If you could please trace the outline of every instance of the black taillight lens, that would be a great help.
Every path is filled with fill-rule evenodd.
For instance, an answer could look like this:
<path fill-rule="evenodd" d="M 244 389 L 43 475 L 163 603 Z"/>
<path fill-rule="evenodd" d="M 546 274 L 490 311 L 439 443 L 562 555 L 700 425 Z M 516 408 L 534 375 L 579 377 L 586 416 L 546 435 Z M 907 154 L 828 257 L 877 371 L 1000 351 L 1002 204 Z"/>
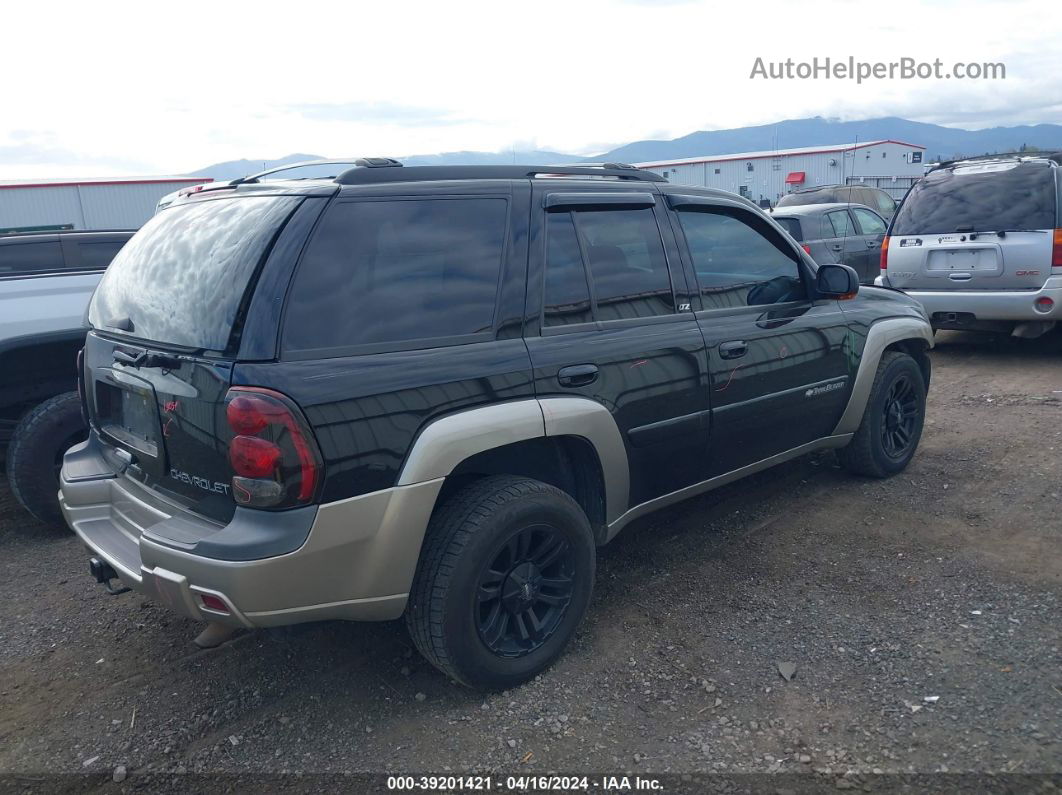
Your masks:
<path fill-rule="evenodd" d="M 319 448 L 306 420 L 294 402 L 282 394 L 268 389 L 256 387 L 232 387 L 225 397 L 226 419 L 232 432 L 228 451 L 233 473 L 232 492 L 235 501 L 243 506 L 276 510 L 301 506 L 312 502 L 322 479 L 322 462 Z"/>

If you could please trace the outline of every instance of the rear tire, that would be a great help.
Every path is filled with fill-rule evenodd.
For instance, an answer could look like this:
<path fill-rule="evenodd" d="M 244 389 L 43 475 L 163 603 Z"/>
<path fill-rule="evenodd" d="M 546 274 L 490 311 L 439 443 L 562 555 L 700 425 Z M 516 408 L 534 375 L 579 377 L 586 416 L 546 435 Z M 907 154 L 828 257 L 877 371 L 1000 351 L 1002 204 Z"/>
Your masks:
<path fill-rule="evenodd" d="M 406 612 L 407 627 L 418 650 L 439 670 L 461 683 L 474 688 L 499 689 L 513 687 L 533 677 L 553 663 L 567 646 L 589 603 L 595 571 L 596 551 L 590 525 L 583 511 L 569 495 L 552 486 L 525 477 L 493 476 L 474 482 L 453 495 L 432 515 Z"/>
<path fill-rule="evenodd" d="M 870 477 L 885 478 L 902 471 L 908 464 L 916 451 L 924 425 L 926 390 L 922 372 L 917 363 L 911 356 L 897 351 L 886 351 L 882 356 L 860 425 L 849 445 L 838 451 L 839 462 L 850 472 Z"/>
<path fill-rule="evenodd" d="M 58 527 L 66 527 L 58 504 L 59 472 L 63 456 L 69 448 L 86 437 L 87 433 L 83 418 L 80 397 L 75 391 L 54 396 L 35 407 L 22 418 L 16 427 L 7 451 L 6 469 L 12 492 L 21 505 L 41 523 Z"/>

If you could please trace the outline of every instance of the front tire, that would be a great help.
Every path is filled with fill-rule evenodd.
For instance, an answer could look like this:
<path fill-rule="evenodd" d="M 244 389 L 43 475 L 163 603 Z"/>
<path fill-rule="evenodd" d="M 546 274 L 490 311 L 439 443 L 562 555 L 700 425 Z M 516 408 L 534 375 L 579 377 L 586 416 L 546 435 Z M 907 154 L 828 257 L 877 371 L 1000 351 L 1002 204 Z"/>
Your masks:
<path fill-rule="evenodd" d="M 884 478 L 904 470 L 916 451 L 923 428 L 925 415 L 926 389 L 921 369 L 911 356 L 897 351 L 886 351 L 882 356 L 860 425 L 848 446 L 838 451 L 841 464 L 851 472 L 869 477 Z"/>
<path fill-rule="evenodd" d="M 12 492 L 21 505 L 40 522 L 57 527 L 66 527 L 58 503 L 59 473 L 64 453 L 72 446 L 85 438 L 87 433 L 82 414 L 80 398 L 75 391 L 52 397 L 35 407 L 21 419 L 14 432 L 7 453 L 6 469 Z"/>
<path fill-rule="evenodd" d="M 597 555 L 589 522 L 577 503 L 564 491 L 530 478 L 493 475 L 475 482 L 452 495 L 431 519 L 406 611 L 407 627 L 418 650 L 438 669 L 468 687 L 503 690 L 528 680 L 552 664 L 566 648 L 590 601 Z"/>

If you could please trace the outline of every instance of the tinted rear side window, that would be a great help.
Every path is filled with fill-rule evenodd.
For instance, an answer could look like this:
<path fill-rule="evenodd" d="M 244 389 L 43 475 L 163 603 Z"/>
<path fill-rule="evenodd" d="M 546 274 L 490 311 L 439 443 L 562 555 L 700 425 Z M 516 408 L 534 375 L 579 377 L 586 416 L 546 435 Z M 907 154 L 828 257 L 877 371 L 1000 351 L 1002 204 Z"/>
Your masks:
<path fill-rule="evenodd" d="M 589 322 L 592 318 L 589 292 L 584 265 L 574 225 L 570 213 L 549 213 L 547 217 L 547 252 L 544 294 L 544 323 L 548 326 Z"/>
<path fill-rule="evenodd" d="M 24 275 L 56 271 L 65 268 L 60 243 L 56 241 L 36 241 L 0 245 L 0 276 Z"/>
<path fill-rule="evenodd" d="M 804 240 L 802 234 L 800 220 L 796 218 L 775 218 L 774 220 L 795 240 L 799 242 Z"/>
<path fill-rule="evenodd" d="M 284 324 L 284 350 L 289 351 L 333 350 L 385 344 L 409 345 L 414 341 L 464 337 L 492 331 L 507 223 L 507 201 L 500 197 L 342 202 L 330 207 L 306 250 L 289 297 Z"/>
<path fill-rule="evenodd" d="M 204 201 L 172 207 L 152 217 L 123 247 L 103 276 L 90 305 L 89 320 L 93 327 L 111 330 L 124 327 L 132 337 L 196 349 L 222 351 L 228 348 L 236 319 L 252 279 L 270 244 L 300 200 L 296 197 L 258 196 Z"/>
<path fill-rule="evenodd" d="M 1056 190 L 1053 169 L 1041 164 L 1027 163 L 994 171 L 970 171 L 943 169 L 929 174 L 912 188 L 896 215 L 892 235 L 912 235 L 954 233 L 964 231 L 1037 230 L 1053 229 L 1056 224 Z"/>
<path fill-rule="evenodd" d="M 674 302 L 670 277 L 659 231 L 651 208 L 631 210 L 589 211 L 576 213 L 576 220 L 585 245 L 596 307 L 595 319 L 602 321 L 654 316 L 674 313 Z"/>
<path fill-rule="evenodd" d="M 111 262 L 123 246 L 123 242 L 117 241 L 102 241 L 96 242 L 86 241 L 78 243 L 80 255 L 80 267 L 84 269 L 105 269 Z"/>
<path fill-rule="evenodd" d="M 856 234 L 847 211 L 842 210 L 827 213 L 824 219 L 824 223 L 823 236 L 826 238 L 851 236 Z"/>

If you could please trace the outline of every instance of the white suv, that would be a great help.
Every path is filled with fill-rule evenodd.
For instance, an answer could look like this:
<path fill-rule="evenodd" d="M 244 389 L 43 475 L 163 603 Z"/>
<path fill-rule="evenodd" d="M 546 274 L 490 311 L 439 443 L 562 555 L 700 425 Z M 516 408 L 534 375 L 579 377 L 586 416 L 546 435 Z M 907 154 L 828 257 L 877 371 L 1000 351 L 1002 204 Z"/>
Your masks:
<path fill-rule="evenodd" d="M 1017 336 L 1036 337 L 1051 329 L 1062 316 L 1062 221 L 1059 197 L 1062 192 L 1062 155 L 1000 155 L 941 164 L 913 187 L 898 212 L 882 245 L 880 285 L 901 289 L 923 304 L 935 329 L 1010 330 Z"/>

